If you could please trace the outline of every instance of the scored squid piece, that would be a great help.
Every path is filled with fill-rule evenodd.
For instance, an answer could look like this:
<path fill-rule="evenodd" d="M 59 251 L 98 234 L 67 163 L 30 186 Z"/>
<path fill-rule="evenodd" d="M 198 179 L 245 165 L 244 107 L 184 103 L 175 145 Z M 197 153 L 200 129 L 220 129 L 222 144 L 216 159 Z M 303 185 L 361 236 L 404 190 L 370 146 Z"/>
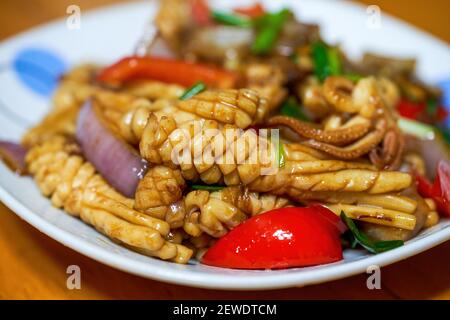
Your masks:
<path fill-rule="evenodd" d="M 138 144 L 149 121 L 149 116 L 153 113 L 158 120 L 164 117 L 172 117 L 177 125 L 181 125 L 196 120 L 208 119 L 217 121 L 217 123 L 233 125 L 240 128 L 246 128 L 251 125 L 259 123 L 264 119 L 268 112 L 266 100 L 258 96 L 254 91 L 247 89 L 232 89 L 228 90 L 214 90 L 206 91 L 186 100 L 179 101 L 168 99 L 160 99 L 153 102 L 143 99 L 135 100 L 127 112 L 122 114 L 119 119 L 111 119 L 116 125 L 121 136 L 128 142 L 132 144 Z"/>
<path fill-rule="evenodd" d="M 333 204 L 340 204 L 365 205 L 381 207 L 387 209 L 399 211 L 411 214 L 417 209 L 417 201 L 410 197 L 396 194 L 371 194 L 355 192 L 306 192 L 302 194 L 302 202 L 307 203 L 314 201 L 318 201 Z"/>
<path fill-rule="evenodd" d="M 223 124 L 232 124 L 243 129 L 253 124 L 257 124 L 262 122 L 267 114 L 268 108 L 267 100 L 259 96 L 255 90 L 245 89 L 234 89 L 208 90 L 186 100 L 178 102 L 177 107 L 182 110 L 195 114 L 205 119 L 215 120 Z"/>
<path fill-rule="evenodd" d="M 149 169 L 147 173 L 138 185 L 135 196 L 135 209 L 167 222 L 173 229 L 183 227 L 185 213 L 184 204 L 179 203 L 183 196 L 181 192 L 186 188 L 186 184 L 179 170 L 163 166 L 156 166 Z"/>
<path fill-rule="evenodd" d="M 83 207 L 80 213 L 81 219 L 94 227 L 101 232 L 115 239 L 117 239 L 127 244 L 153 251 L 160 249 L 166 242 L 159 232 L 153 229 L 137 225 L 134 225 L 117 217 L 110 213 L 104 210 L 87 207 Z"/>
<path fill-rule="evenodd" d="M 66 108 L 60 108 L 53 110 L 48 114 L 45 117 L 39 124 L 27 131 L 25 135 L 22 138 L 22 144 L 27 147 L 31 147 L 41 142 L 43 142 L 58 134 L 65 135 L 74 135 L 77 126 L 75 125 L 79 107 L 77 106 L 71 106 Z"/>
<path fill-rule="evenodd" d="M 133 81 L 124 85 L 123 92 L 136 96 L 152 100 L 164 99 L 168 99 L 173 100 L 177 99 L 183 94 L 186 89 L 182 86 L 175 84 L 170 84 L 152 80 L 136 80 L 138 81 Z"/>
<path fill-rule="evenodd" d="M 242 187 L 230 187 L 214 192 L 203 190 L 190 191 L 184 198 L 181 192 L 184 187 L 184 181 L 179 170 L 161 166 L 151 168 L 139 185 L 136 194 L 135 209 L 168 222 L 172 229 L 183 228 L 187 234 L 197 237 L 204 232 L 214 237 L 219 237 L 251 216 L 269 210 L 286 206 L 290 204 L 287 199 L 273 195 L 254 192 Z"/>
<path fill-rule="evenodd" d="M 125 198 L 110 187 L 106 183 L 99 175 L 95 175 L 86 186 L 83 193 L 82 204 L 91 208 L 107 210 L 116 216 L 131 223 L 148 227 L 158 231 L 161 235 L 166 236 L 170 230 L 169 224 L 164 221 L 144 214 L 133 209 L 134 200 Z"/>
<path fill-rule="evenodd" d="M 410 239 L 419 233 L 419 231 L 423 229 L 429 218 L 435 217 L 435 214 L 433 206 L 430 207 L 425 200 L 420 197 L 415 190 L 415 188 L 409 188 L 402 192 L 402 195 L 415 200 L 417 207 L 407 218 L 410 222 L 412 216 L 415 220 L 414 228 L 407 228 L 406 225 L 402 226 L 394 227 L 390 225 L 377 224 L 373 221 L 367 222 L 361 220 L 359 224 L 363 232 L 364 232 L 372 239 L 376 241 L 401 240 L 405 241 Z"/>
<path fill-rule="evenodd" d="M 292 174 L 284 168 L 276 175 L 262 176 L 256 179 L 247 186 L 251 190 L 261 192 L 270 192 L 276 194 L 286 194 L 298 201 L 302 201 L 305 192 L 322 192 L 326 191 L 343 192 L 365 192 L 369 194 L 380 194 L 404 190 L 410 186 L 412 182 L 412 178 L 409 174 L 400 172 L 378 171 L 359 169 L 345 169 L 334 172 L 330 172 L 307 174 Z"/>
<path fill-rule="evenodd" d="M 74 147 L 74 143 L 61 136 L 56 136 L 31 148 L 26 157 L 26 161 L 29 172 L 33 174 L 40 190 L 45 195 L 51 197 L 53 206 L 64 207 L 68 213 L 79 217 L 109 237 L 120 241 L 132 247 L 141 249 L 145 254 L 181 263 L 187 263 L 194 251 L 179 244 L 174 245 L 166 239 L 170 232 L 170 225 L 166 222 L 133 209 L 135 200 L 123 196 L 107 184 L 105 180 L 95 173 L 95 168 L 76 153 L 80 149 Z"/>
<path fill-rule="evenodd" d="M 199 120 L 199 117 L 191 113 L 182 111 L 177 108 L 177 102 L 173 100 L 161 99 L 151 102 L 145 99 L 139 99 L 134 101 L 129 111 L 121 115 L 120 119 L 116 123 L 119 133 L 123 139 L 131 144 L 138 145 L 141 138 L 145 127 L 147 126 L 150 114 L 154 114 L 159 119 L 164 116 L 173 116 L 176 123 L 181 124 L 195 120 Z"/>
<path fill-rule="evenodd" d="M 97 174 L 88 184 L 83 192 L 82 207 L 80 214 L 82 219 L 110 237 L 118 240 L 130 246 L 139 252 L 166 260 L 170 260 L 182 263 L 186 263 L 192 255 L 192 251 L 181 245 L 175 245 L 169 242 L 166 238 L 169 234 L 170 228 L 168 223 L 159 219 L 144 214 L 133 209 L 134 203 L 133 199 L 129 199 L 122 196 L 114 190 L 102 179 Z"/>
<path fill-rule="evenodd" d="M 244 66 L 244 74 L 246 82 L 246 87 L 253 90 L 263 97 L 267 100 L 267 114 L 272 113 L 278 108 L 286 97 L 288 93 L 285 87 L 287 80 L 283 70 L 279 67 L 273 64 L 265 63 L 253 62 Z"/>
<path fill-rule="evenodd" d="M 288 206 L 292 203 L 286 198 L 273 195 L 254 192 L 250 192 L 247 188 L 241 187 L 228 187 L 221 190 L 212 192 L 204 190 L 200 190 L 189 192 L 185 198 L 185 205 L 187 213 L 186 223 L 184 227 L 186 232 L 192 236 L 199 236 L 203 231 L 216 238 L 223 236 L 227 232 L 241 223 L 249 217 L 271 210 Z"/>
<path fill-rule="evenodd" d="M 409 230 L 413 230 L 416 223 L 416 218 L 414 215 L 402 212 L 379 207 L 375 207 L 363 205 L 332 204 L 325 204 L 326 207 L 338 215 L 343 211 L 349 218 L 382 225 Z"/>
<path fill-rule="evenodd" d="M 306 191 L 334 191 L 380 193 L 384 193 L 402 190 L 410 186 L 412 179 L 408 173 L 381 171 L 370 165 L 363 162 L 347 162 L 336 160 L 317 160 L 309 163 L 301 160 L 291 160 L 287 157 L 285 167 L 279 168 L 275 156 L 276 152 L 274 145 L 268 140 L 258 135 L 252 130 L 239 131 L 237 135 L 230 138 L 226 131 L 229 127 L 221 127 L 214 121 L 208 120 L 191 123 L 189 127 L 178 126 L 172 117 L 164 117 L 159 120 L 154 115 L 150 115 L 148 124 L 144 130 L 140 144 L 141 155 L 151 163 L 171 166 L 178 165 L 185 179 L 195 181 L 199 179 L 208 184 L 221 183 L 230 186 L 242 184 L 247 185 L 252 191 L 285 193 L 295 197 L 300 193 Z M 289 150 L 289 144 L 283 145 L 288 150 L 287 154 L 299 157 L 299 151 Z M 202 162 L 199 154 L 214 154 Z M 181 157 L 177 151 L 181 150 L 186 150 Z M 214 135 L 207 135 L 208 130 L 213 130 Z M 262 154 L 270 155 L 265 159 L 262 158 Z M 273 174 L 268 170 L 273 169 Z"/>

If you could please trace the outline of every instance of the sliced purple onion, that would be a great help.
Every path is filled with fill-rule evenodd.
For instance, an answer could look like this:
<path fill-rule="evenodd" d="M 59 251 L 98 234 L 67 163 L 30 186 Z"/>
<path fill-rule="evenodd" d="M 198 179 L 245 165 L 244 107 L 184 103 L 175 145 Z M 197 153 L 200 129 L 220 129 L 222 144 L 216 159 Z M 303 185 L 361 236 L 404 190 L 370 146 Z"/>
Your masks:
<path fill-rule="evenodd" d="M 450 163 L 450 155 L 449 148 L 446 143 L 441 136 L 437 135 L 431 140 L 420 139 L 420 138 L 410 135 L 405 135 L 406 139 L 406 150 L 418 153 L 422 156 L 425 162 L 426 168 L 426 172 L 429 179 L 434 179 L 438 164 L 442 160 L 446 161 Z"/>
<path fill-rule="evenodd" d="M 87 160 L 91 162 L 97 170 L 108 182 L 112 186 L 121 193 L 128 197 L 134 197 L 137 186 L 139 182 L 145 174 L 148 168 L 147 161 L 141 158 L 137 151 L 127 144 L 113 132 L 108 127 L 95 107 L 95 102 L 88 100 L 79 112 L 77 124 L 76 135 L 78 141 Z"/>
<path fill-rule="evenodd" d="M 172 50 L 170 48 L 164 39 L 158 34 L 154 39 L 148 48 L 146 55 L 172 59 L 176 59 L 176 56 Z"/>
<path fill-rule="evenodd" d="M 21 145 L 16 143 L 4 141 L 0 141 L 0 159 L 3 160 L 6 165 L 12 170 L 17 173 L 22 175 L 26 173 L 26 168 L 25 157 L 28 151 Z"/>
<path fill-rule="evenodd" d="M 171 58 L 176 58 L 176 56 L 169 46 L 158 31 L 153 24 L 149 24 L 145 29 L 137 44 L 135 51 L 135 54 L 139 56 L 153 56 Z"/>

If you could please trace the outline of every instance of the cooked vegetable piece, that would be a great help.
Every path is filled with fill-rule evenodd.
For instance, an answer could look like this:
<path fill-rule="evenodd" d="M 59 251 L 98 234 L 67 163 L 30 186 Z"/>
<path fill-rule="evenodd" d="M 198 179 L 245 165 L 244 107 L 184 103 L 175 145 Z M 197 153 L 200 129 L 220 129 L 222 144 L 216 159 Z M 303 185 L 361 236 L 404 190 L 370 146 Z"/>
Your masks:
<path fill-rule="evenodd" d="M 329 210 L 321 206 L 312 206 L 307 208 L 289 207 L 270 211 L 250 218 L 221 238 L 203 256 L 202 263 L 219 267 L 243 269 L 274 269 L 292 267 L 301 267 L 334 262 L 342 259 L 342 249 L 339 236 L 345 229 L 339 218 Z"/>
<path fill-rule="evenodd" d="M 435 127 L 417 121 L 411 120 L 407 118 L 400 118 L 398 121 L 398 125 L 401 130 L 405 133 L 409 134 L 418 138 L 426 140 L 431 140 L 435 138 L 437 131 Z"/>
<path fill-rule="evenodd" d="M 316 41 L 312 46 L 312 56 L 314 64 L 314 69 L 315 73 L 319 80 L 323 82 L 329 76 L 334 75 L 338 75 L 342 74 L 342 65 L 340 55 L 338 49 L 334 47 L 328 47 L 325 43 L 321 41 Z"/>
<path fill-rule="evenodd" d="M 435 117 L 437 113 L 439 107 L 438 102 L 436 99 L 428 99 L 426 103 L 426 110 L 427 114 L 433 117 Z"/>
<path fill-rule="evenodd" d="M 283 145 L 279 140 L 278 145 L 278 160 L 277 158 L 278 166 L 279 168 L 283 168 L 285 165 L 285 153 Z"/>
<path fill-rule="evenodd" d="M 349 73 L 345 74 L 345 77 L 352 81 L 356 83 L 357 82 L 363 78 L 363 76 L 359 74 L 353 73 Z"/>
<path fill-rule="evenodd" d="M 252 6 L 246 7 L 238 7 L 233 9 L 234 12 L 251 18 L 257 18 L 263 16 L 265 13 L 264 7 L 259 3 L 260 2 L 256 3 Z"/>
<path fill-rule="evenodd" d="M 281 107 L 280 112 L 281 115 L 287 116 L 298 119 L 304 121 L 310 121 L 310 120 L 307 115 L 303 112 L 302 108 L 297 102 L 296 98 L 292 96 L 285 101 Z"/>
<path fill-rule="evenodd" d="M 186 100 L 191 98 L 199 93 L 204 91 L 207 87 L 202 81 L 199 82 L 195 84 L 191 87 L 186 90 L 180 98 L 180 100 Z"/>
<path fill-rule="evenodd" d="M 450 217 L 450 165 L 445 161 L 440 161 L 438 165 L 437 170 L 436 176 L 433 184 L 430 183 L 426 178 L 421 176 L 417 176 L 416 179 L 418 190 L 421 195 L 426 198 L 432 198 L 435 202 L 437 206 L 438 212 L 447 217 Z"/>
<path fill-rule="evenodd" d="M 397 110 L 401 116 L 402 116 L 409 119 L 416 120 L 418 119 L 427 108 L 427 107 L 425 103 L 417 103 L 404 99 L 402 99 L 397 106 Z"/>
<path fill-rule="evenodd" d="M 342 74 L 342 68 L 340 55 L 338 49 L 335 47 L 331 47 L 329 48 L 328 49 L 328 54 L 327 56 L 330 68 L 330 71 L 331 75 L 338 75 Z"/>
<path fill-rule="evenodd" d="M 108 182 L 112 186 L 127 197 L 133 197 L 137 186 L 140 180 L 145 174 L 148 168 L 146 160 L 142 159 L 138 153 L 111 131 L 106 122 L 102 117 L 94 101 L 88 101 L 81 109 L 78 116 L 76 136 L 84 155 L 96 168 Z"/>
<path fill-rule="evenodd" d="M 405 243 L 401 240 L 383 241 L 373 242 L 367 235 L 360 231 L 352 219 L 348 218 L 342 210 L 341 215 L 341 218 L 349 229 L 352 239 L 351 237 L 352 248 L 359 244 L 367 250 L 372 253 L 380 253 L 394 249 L 403 245 Z"/>
<path fill-rule="evenodd" d="M 225 186 L 213 185 L 192 185 L 189 187 L 193 190 L 198 190 L 215 191 L 221 190 L 226 187 Z"/>
<path fill-rule="evenodd" d="M 276 13 L 271 13 L 264 16 L 260 18 L 258 25 L 260 25 L 260 29 L 258 33 L 252 46 L 252 52 L 257 55 L 263 55 L 268 53 L 272 48 L 288 16 L 289 12 L 286 8 Z"/>
<path fill-rule="evenodd" d="M 212 11 L 212 16 L 214 20 L 220 23 L 233 26 L 244 27 L 251 27 L 253 24 L 252 20 L 244 16 L 242 16 L 235 14 L 218 11 L 213 10 L 215 11 Z"/>
<path fill-rule="evenodd" d="M 19 144 L 14 143 L 0 140 L 0 161 L 3 160 L 6 165 L 13 171 L 21 175 L 26 173 L 25 154 L 26 156 L 27 151 L 24 147 Z"/>
<path fill-rule="evenodd" d="M 98 82 L 115 85 L 138 79 L 149 79 L 161 81 L 169 83 L 175 83 L 186 86 L 191 86 L 200 81 L 213 87 L 226 88 L 234 87 L 237 79 L 236 74 L 211 66 L 164 58 L 152 57 L 142 57 L 133 56 L 124 58 L 116 63 L 102 70 L 97 77 Z"/>
<path fill-rule="evenodd" d="M 196 23 L 201 26 L 207 26 L 213 24 L 213 21 L 211 17 L 211 11 L 208 5 L 206 0 L 190 0 L 191 2 L 191 9 L 193 18 Z"/>

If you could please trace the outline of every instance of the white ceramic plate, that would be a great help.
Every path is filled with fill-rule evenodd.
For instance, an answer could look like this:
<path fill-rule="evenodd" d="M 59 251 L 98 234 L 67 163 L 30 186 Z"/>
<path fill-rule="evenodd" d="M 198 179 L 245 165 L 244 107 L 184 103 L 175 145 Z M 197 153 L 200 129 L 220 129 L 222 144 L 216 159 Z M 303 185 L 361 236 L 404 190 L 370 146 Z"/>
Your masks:
<path fill-rule="evenodd" d="M 402 247 L 379 255 L 370 255 L 354 251 L 346 251 L 344 261 L 324 266 L 274 271 L 244 271 L 221 269 L 194 264 L 178 265 L 143 256 L 117 245 L 80 221 L 52 207 L 47 199 L 41 196 L 37 188 L 30 178 L 15 176 L 4 165 L 0 164 L 0 199 L 21 217 L 44 233 L 67 246 L 98 261 L 127 272 L 162 281 L 192 286 L 219 289 L 266 289 L 308 285 L 345 277 L 363 272 L 371 265 L 384 266 L 406 258 L 428 249 L 450 239 L 450 220 L 444 220 L 438 225 L 425 231 Z M 48 96 L 36 93 L 36 84 L 26 76 L 28 71 L 20 67 L 36 54 L 32 48 L 44 49 L 61 58 L 68 66 L 87 61 L 91 61 L 106 64 L 132 52 L 141 32 L 151 16 L 155 14 L 156 2 L 133 2 L 81 14 L 81 30 L 69 30 L 64 19 L 31 30 L 0 44 L 0 138 L 18 141 L 27 126 L 37 122 L 44 115 L 50 104 Z M 295 0 L 289 1 L 262 1 L 270 8 L 280 7 L 283 3 L 294 10 L 302 20 L 320 23 L 325 40 L 342 43 L 351 55 L 356 56 L 365 50 L 402 56 L 414 56 L 419 59 L 418 76 L 431 83 L 438 83 L 450 77 L 450 49 L 446 44 L 410 26 L 382 14 L 380 28 L 368 28 L 366 24 L 369 18 L 366 8 L 342 1 Z M 216 1 L 217 6 L 225 8 L 244 1 Z M 57 71 L 64 66 L 56 64 Z"/>

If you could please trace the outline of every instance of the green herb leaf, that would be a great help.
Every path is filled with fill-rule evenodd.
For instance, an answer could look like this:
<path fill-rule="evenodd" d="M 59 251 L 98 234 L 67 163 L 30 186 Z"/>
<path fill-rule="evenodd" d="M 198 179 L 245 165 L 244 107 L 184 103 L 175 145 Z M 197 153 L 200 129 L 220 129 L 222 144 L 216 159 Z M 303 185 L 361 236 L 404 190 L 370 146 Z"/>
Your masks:
<path fill-rule="evenodd" d="M 278 12 L 266 14 L 255 23 L 255 25 L 260 27 L 260 30 L 255 39 L 252 46 L 252 50 L 253 54 L 260 55 L 267 54 L 272 48 L 289 14 L 289 10 L 284 9 Z"/>
<path fill-rule="evenodd" d="M 349 73 L 344 75 L 347 79 L 351 80 L 351 81 L 356 83 L 357 82 L 361 79 L 363 78 L 363 76 L 359 74 L 353 73 Z"/>
<path fill-rule="evenodd" d="M 192 185 L 190 186 L 192 190 L 199 190 L 214 191 L 218 191 L 223 189 L 224 187 L 225 186 L 211 185 Z"/>
<path fill-rule="evenodd" d="M 435 99 L 429 99 L 426 103 L 426 110 L 427 114 L 433 117 L 435 116 L 438 110 L 439 104 L 438 106 L 438 101 Z"/>
<path fill-rule="evenodd" d="M 340 215 L 342 221 L 348 226 L 349 230 L 354 238 L 354 241 L 351 241 L 353 249 L 357 243 L 367 250 L 372 253 L 381 253 L 401 246 L 405 243 L 400 240 L 374 242 L 370 240 L 368 236 L 360 231 L 357 227 L 353 220 L 347 217 L 343 210 Z"/>
<path fill-rule="evenodd" d="M 277 160 L 278 166 L 279 168 L 283 168 L 285 165 L 285 153 L 283 144 L 279 141 L 278 144 L 278 149 Z"/>
<path fill-rule="evenodd" d="M 312 56 L 314 64 L 314 69 L 315 73 L 319 80 L 323 82 L 328 76 L 333 75 L 338 75 L 342 74 L 342 64 L 340 54 L 337 48 L 327 46 L 323 41 L 318 41 L 312 44 Z"/>
<path fill-rule="evenodd" d="M 201 92 L 205 90 L 206 90 L 207 87 L 202 81 L 198 82 L 184 92 L 180 98 L 180 100 L 186 100 L 191 98 Z"/>
<path fill-rule="evenodd" d="M 339 51 L 336 47 L 331 47 L 329 48 L 328 49 L 328 59 L 330 74 L 333 75 L 338 75 L 342 74 L 342 68 L 341 59 Z"/>
<path fill-rule="evenodd" d="M 389 241 L 384 241 L 376 242 L 375 245 L 375 249 L 377 253 L 380 253 L 391 250 L 393 249 L 404 245 L 404 242 L 401 240 L 393 240 Z"/>
<path fill-rule="evenodd" d="M 253 23 L 252 19 L 239 15 L 235 14 L 218 11 L 213 10 L 215 11 L 212 11 L 212 18 L 216 21 L 220 23 L 233 26 L 244 27 L 252 27 Z"/>
<path fill-rule="evenodd" d="M 306 114 L 303 111 L 302 107 L 297 103 L 297 99 L 293 96 L 290 96 L 282 105 L 280 109 L 280 114 L 286 116 L 309 122 L 310 120 Z"/>
<path fill-rule="evenodd" d="M 319 79 L 319 80 L 323 82 L 329 75 L 330 73 L 328 61 L 328 56 L 327 47 L 324 42 L 319 41 L 312 44 L 312 56 L 314 64 L 314 70 L 316 75 Z"/>
<path fill-rule="evenodd" d="M 450 131 L 446 130 L 441 130 L 443 140 L 448 144 L 446 145 L 450 145 Z"/>

